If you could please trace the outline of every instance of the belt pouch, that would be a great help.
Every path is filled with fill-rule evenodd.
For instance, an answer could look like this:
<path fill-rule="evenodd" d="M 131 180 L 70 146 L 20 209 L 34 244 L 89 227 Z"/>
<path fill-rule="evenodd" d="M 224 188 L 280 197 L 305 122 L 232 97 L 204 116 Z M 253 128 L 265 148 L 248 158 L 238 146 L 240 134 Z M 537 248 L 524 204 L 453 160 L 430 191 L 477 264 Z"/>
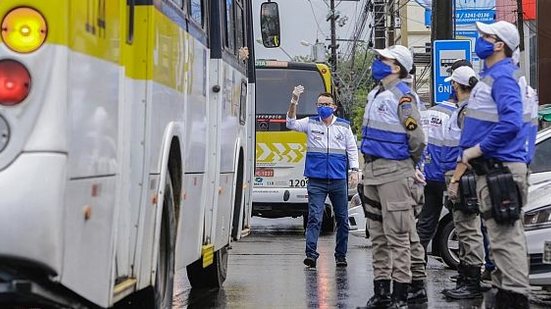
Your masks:
<path fill-rule="evenodd" d="M 491 211 L 493 219 L 499 224 L 513 224 L 520 217 L 521 201 L 519 197 L 519 192 L 518 187 L 514 181 L 513 176 L 508 167 L 504 166 L 500 166 L 500 167 L 490 171 L 486 176 L 491 202 Z"/>
<path fill-rule="evenodd" d="M 455 210 L 459 210 L 467 214 L 475 214 L 479 213 L 479 208 L 476 187 L 476 175 L 472 171 L 468 171 L 460 178 L 459 182 L 460 202 L 456 205 Z"/>

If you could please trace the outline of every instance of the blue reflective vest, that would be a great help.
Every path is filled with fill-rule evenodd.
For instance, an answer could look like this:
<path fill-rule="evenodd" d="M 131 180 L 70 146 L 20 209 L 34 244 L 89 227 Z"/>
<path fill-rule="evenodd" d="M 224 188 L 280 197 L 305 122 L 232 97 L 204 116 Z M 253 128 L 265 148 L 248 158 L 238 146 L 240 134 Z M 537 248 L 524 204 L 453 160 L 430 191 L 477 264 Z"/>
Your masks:
<path fill-rule="evenodd" d="M 485 158 L 491 158 L 503 162 L 526 162 L 527 154 L 526 140 L 527 142 L 526 130 L 523 130 L 523 105 L 519 86 L 514 76 L 517 68 L 512 63 L 511 58 L 505 58 L 481 73 L 481 79 L 471 93 L 471 97 L 466 110 L 463 132 L 461 136 L 460 145 L 463 150 L 479 144 Z"/>
<path fill-rule="evenodd" d="M 411 95 L 414 99 L 416 97 L 408 86 L 400 80 L 389 87 L 389 89 L 375 88 L 368 96 L 368 102 L 365 109 L 362 131 L 362 140 L 361 149 L 362 153 L 381 158 L 392 160 L 404 160 L 410 158 L 408 140 L 406 131 L 398 116 L 399 99 L 407 95 Z"/>
<path fill-rule="evenodd" d="M 452 114 L 457 108 L 455 104 L 447 102 L 444 102 L 429 109 L 421 113 L 422 123 L 423 128 L 427 137 L 427 146 L 425 150 L 424 171 L 426 179 L 432 181 L 445 182 L 444 173 L 446 171 L 444 166 L 445 144 L 444 142 L 445 132 Z"/>

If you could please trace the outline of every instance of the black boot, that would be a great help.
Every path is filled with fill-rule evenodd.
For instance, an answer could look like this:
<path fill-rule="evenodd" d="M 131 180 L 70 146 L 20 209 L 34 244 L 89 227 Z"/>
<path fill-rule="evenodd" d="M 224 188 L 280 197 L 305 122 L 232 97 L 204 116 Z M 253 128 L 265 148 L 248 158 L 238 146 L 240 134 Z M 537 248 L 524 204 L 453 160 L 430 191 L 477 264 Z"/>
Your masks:
<path fill-rule="evenodd" d="M 411 284 L 409 286 L 407 298 L 407 303 L 410 304 L 426 304 L 428 301 L 428 299 L 425 287 L 425 281 L 423 280 L 413 280 Z"/>
<path fill-rule="evenodd" d="M 527 296 L 517 293 L 500 289 L 498 289 L 495 300 L 495 309 L 525 309 L 529 308 L 529 301 Z"/>
<path fill-rule="evenodd" d="M 465 285 L 465 265 L 461 263 L 457 266 L 458 275 L 457 277 L 455 289 L 458 289 Z M 440 292 L 445 295 L 451 290 L 454 290 L 452 289 L 444 289 Z"/>
<path fill-rule="evenodd" d="M 408 296 L 408 291 L 409 283 L 401 283 L 393 281 L 392 301 L 392 305 L 394 305 L 390 308 L 397 309 L 407 309 L 408 307 L 408 302 L 407 304 Z"/>
<path fill-rule="evenodd" d="M 382 309 L 391 308 L 392 305 L 390 283 L 390 280 L 374 280 L 374 295 L 369 299 L 365 308 L 370 309 Z"/>
<path fill-rule="evenodd" d="M 464 285 L 460 287 L 455 289 L 449 290 L 445 293 L 446 296 L 453 299 L 470 299 L 479 298 L 483 296 L 480 290 L 480 275 L 481 275 L 479 266 L 474 266 L 466 265 L 464 271 L 464 275 L 465 277 L 464 281 Z"/>

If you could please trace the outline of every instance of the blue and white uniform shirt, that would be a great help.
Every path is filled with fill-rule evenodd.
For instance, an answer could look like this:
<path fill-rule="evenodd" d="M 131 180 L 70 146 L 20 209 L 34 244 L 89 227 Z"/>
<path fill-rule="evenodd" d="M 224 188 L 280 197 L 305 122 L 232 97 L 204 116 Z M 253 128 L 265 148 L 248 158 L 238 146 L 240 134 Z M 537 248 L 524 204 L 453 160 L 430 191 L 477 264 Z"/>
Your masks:
<path fill-rule="evenodd" d="M 287 128 L 307 134 L 307 149 L 305 165 L 304 176 L 309 178 L 332 179 L 347 179 L 347 167 L 358 169 L 359 168 L 357 144 L 348 121 L 334 116 L 330 125 L 326 125 L 318 116 L 307 117 L 298 120 L 287 116 L 286 121 Z"/>
<path fill-rule="evenodd" d="M 444 137 L 441 158 L 441 163 L 444 173 L 455 169 L 457 164 L 458 159 L 461 155 L 461 149 L 459 146 L 467 104 L 468 104 L 468 100 L 460 102 L 458 106 L 451 115 L 446 127 L 444 129 Z"/>
<path fill-rule="evenodd" d="M 512 62 L 510 58 L 505 58 L 481 73 L 481 78 L 471 93 L 471 97 L 466 110 L 463 132 L 461 136 L 460 145 L 463 150 L 479 144 L 484 157 L 494 159 L 501 162 L 527 162 L 526 132 L 523 128 L 523 114 L 524 110 L 520 88 L 514 76 L 517 68 Z"/>
<path fill-rule="evenodd" d="M 425 150 L 424 167 L 424 173 L 427 180 L 432 181 L 443 182 L 445 181 L 444 174 L 445 170 L 443 165 L 444 163 L 443 158 L 445 142 L 444 141 L 446 130 L 451 117 L 453 113 L 457 108 L 455 104 L 450 102 L 444 102 L 425 111 L 421 112 L 421 121 L 427 140 L 427 146 Z"/>
<path fill-rule="evenodd" d="M 520 90 L 522 95 L 523 105 L 523 116 L 524 128 L 527 138 L 525 146 L 527 153 L 526 163 L 530 164 L 534 156 L 535 152 L 535 144 L 538 128 L 538 112 L 539 102 L 538 97 L 536 92 L 527 82 L 525 76 L 520 76 L 518 82 Z"/>

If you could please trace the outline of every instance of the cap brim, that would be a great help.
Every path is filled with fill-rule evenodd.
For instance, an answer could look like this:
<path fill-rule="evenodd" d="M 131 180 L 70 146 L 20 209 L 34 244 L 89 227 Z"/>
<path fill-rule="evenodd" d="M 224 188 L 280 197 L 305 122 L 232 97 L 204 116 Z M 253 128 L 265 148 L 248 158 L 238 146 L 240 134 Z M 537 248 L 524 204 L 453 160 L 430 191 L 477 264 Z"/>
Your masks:
<path fill-rule="evenodd" d="M 396 59 L 396 57 L 387 49 L 373 49 L 374 52 L 380 56 L 384 57 L 385 58 L 392 59 Z"/>
<path fill-rule="evenodd" d="M 445 77 L 444 82 L 448 82 L 452 81 L 452 76 L 450 76 L 446 78 Z"/>
<path fill-rule="evenodd" d="M 479 22 L 476 22 L 476 27 L 480 33 L 495 35 L 496 34 L 492 26 L 491 25 Z"/>

